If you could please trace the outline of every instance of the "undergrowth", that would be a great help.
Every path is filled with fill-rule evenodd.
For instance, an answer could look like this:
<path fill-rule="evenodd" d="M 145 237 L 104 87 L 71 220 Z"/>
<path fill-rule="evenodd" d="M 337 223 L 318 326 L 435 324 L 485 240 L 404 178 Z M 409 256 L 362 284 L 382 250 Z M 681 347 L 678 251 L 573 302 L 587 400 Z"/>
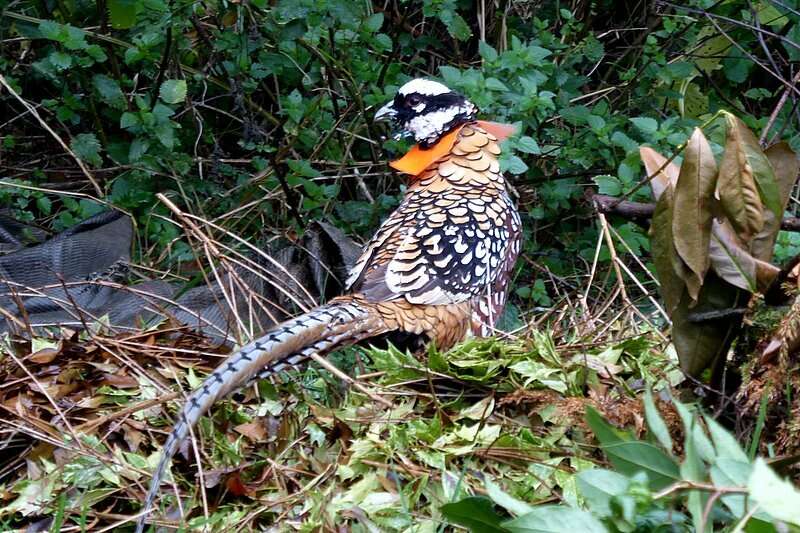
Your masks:
<path fill-rule="evenodd" d="M 646 334 L 619 344 L 589 349 L 566 345 L 556 348 L 550 335 L 542 331 L 528 338 L 469 340 L 445 354 L 431 349 L 423 360 L 394 349 L 351 350 L 335 358 L 338 365 L 367 387 L 368 394 L 344 385 L 318 366 L 291 373 L 275 384 L 264 382 L 216 405 L 195 434 L 200 451 L 205 497 L 201 496 L 193 451 L 175 461 L 173 471 L 190 529 L 207 522 L 216 531 L 231 528 L 255 529 L 274 523 L 309 531 L 348 523 L 356 530 L 435 531 L 448 521 L 441 507 L 470 495 L 485 494 L 487 480 L 525 502 L 577 502 L 575 473 L 603 464 L 584 419 L 585 405 L 594 406 L 618 424 L 641 426 L 642 409 L 635 393 L 649 387 L 664 391 L 681 379 L 674 362 L 663 357 L 652 337 Z M 3 405 L 22 431 L 8 446 L 24 452 L 6 461 L 4 468 L 16 470 L 26 464 L 28 475 L 21 480 L 9 479 L 1 486 L 8 497 L 0 512 L 7 528 L 41 520 L 52 526 L 54 517 L 95 530 L 139 509 L 142 484 L 146 484 L 179 401 L 163 402 L 165 391 L 138 377 L 121 359 L 108 359 L 103 347 L 113 343 L 127 364 L 146 366 L 168 386 L 176 377 L 186 388 L 199 384 L 201 368 L 211 368 L 215 362 L 195 348 L 198 339 L 154 331 L 131 338 L 74 335 L 56 342 L 40 340 L 33 345 L 33 354 L 18 364 L 4 357 Z M 174 520 L 181 518 L 174 495 L 165 488 L 160 505 Z M 49 399 L 68 408 L 62 419 Z M 53 457 L 45 451 L 59 446 Z"/>
<path fill-rule="evenodd" d="M 356 382 L 345 384 L 315 365 L 249 389 L 216 405 L 172 470 L 180 499 L 164 488 L 156 516 L 188 529 L 265 530 L 275 524 L 289 531 L 443 531 L 465 526 L 477 531 L 790 530 L 798 525 L 796 492 L 755 456 L 772 447 L 766 394 L 739 446 L 701 410 L 672 401 L 677 389 L 709 392 L 683 379 L 662 328 L 667 321 L 656 300 L 645 228 L 611 216 L 590 217 L 584 190 L 641 201 L 649 198 L 639 146 L 673 155 L 694 128 L 722 109 L 732 112 L 770 143 L 783 138 L 798 149 L 795 73 L 800 32 L 798 10 L 782 1 L 594 2 L 475 2 L 421 0 L 377 3 L 318 0 L 176 2 L 163 0 L 19 1 L 3 4 L 0 30 L 0 208 L 53 233 L 110 206 L 132 213 L 138 228 L 134 259 L 147 269 L 199 279 L 198 270 L 226 259 L 199 246 L 240 237 L 259 246 L 284 238 L 295 243 L 313 220 L 325 220 L 364 241 L 399 200 L 404 184 L 384 163 L 407 148 L 371 122 L 372 112 L 411 76 L 436 77 L 472 98 L 487 119 L 516 123 L 520 133 L 506 144 L 502 164 L 522 213 L 526 237 L 501 340 L 469 341 L 444 355 L 433 350 L 419 360 L 396 350 L 349 350 L 335 360 Z M 170 322 L 134 333 L 113 334 L 97 323 L 86 333 L 62 330 L 27 341 L 4 335 L 0 358 L 0 438 L 0 530 L 94 531 L 130 529 L 166 433 L 185 390 L 196 386 L 226 350 Z M 185 235 L 162 198 L 224 229 Z M 798 253 L 798 233 L 781 232 L 776 249 L 778 262 Z M 782 475 L 790 471 L 792 458 L 775 456 L 769 464 Z M 711 146 L 725 145 L 721 128 L 710 128 Z"/>

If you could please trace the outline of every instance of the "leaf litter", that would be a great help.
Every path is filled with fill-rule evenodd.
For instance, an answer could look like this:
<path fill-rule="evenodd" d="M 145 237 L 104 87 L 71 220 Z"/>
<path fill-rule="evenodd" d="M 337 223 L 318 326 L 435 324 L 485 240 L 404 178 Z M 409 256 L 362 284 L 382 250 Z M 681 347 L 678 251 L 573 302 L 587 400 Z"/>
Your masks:
<path fill-rule="evenodd" d="M 215 530 L 277 526 L 282 530 L 311 530 L 349 524 L 357 530 L 404 531 L 436 531 L 445 522 L 442 507 L 470 495 L 486 495 L 486 480 L 496 483 L 503 493 L 528 504 L 569 502 L 576 497 L 576 473 L 601 461 L 583 418 L 588 405 L 616 424 L 643 429 L 644 409 L 635 392 L 646 386 L 665 390 L 680 379 L 675 357 L 665 359 L 656 336 L 645 334 L 608 345 L 565 342 L 549 330 L 533 330 L 509 340 L 469 339 L 444 355 L 433 348 L 420 357 L 392 348 L 349 349 L 335 356 L 335 364 L 391 403 L 390 410 L 315 365 L 289 373 L 272 382 L 260 382 L 218 403 L 194 431 L 203 474 L 201 486 L 192 444 L 174 460 L 172 480 L 180 490 L 181 506 L 168 486 L 162 487 L 160 515 L 194 529 L 206 524 Z M 215 366 L 226 349 L 167 322 L 156 329 L 123 335 L 110 335 L 100 326 L 93 335 L 62 329 L 32 342 L 4 337 L 0 370 L 3 374 L 0 403 L 4 412 L 2 430 L 8 452 L 0 465 L 0 520 L 15 527 L 51 519 L 61 507 L 70 523 L 85 520 L 99 528 L 124 523 L 134 516 L 181 399 L 175 380 L 187 391 Z M 681 434 L 679 419 L 662 409 L 671 431 Z M 203 516 L 203 490 L 210 514 Z"/>

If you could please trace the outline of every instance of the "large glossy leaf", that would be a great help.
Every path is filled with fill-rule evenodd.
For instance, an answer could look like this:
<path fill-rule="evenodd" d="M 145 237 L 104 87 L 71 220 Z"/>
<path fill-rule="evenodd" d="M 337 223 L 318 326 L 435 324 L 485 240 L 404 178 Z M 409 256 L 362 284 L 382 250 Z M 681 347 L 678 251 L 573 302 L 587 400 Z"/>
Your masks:
<path fill-rule="evenodd" d="M 501 506 L 514 515 L 522 515 L 531 511 L 533 507 L 525 502 L 521 501 L 506 493 L 497 485 L 489 479 L 485 479 L 484 483 L 489 497 L 495 504 Z"/>
<path fill-rule="evenodd" d="M 750 502 L 757 505 L 774 518 L 795 525 L 800 525 L 800 493 L 793 484 L 778 477 L 769 467 L 763 458 L 758 457 L 755 462 L 748 483 L 748 490 Z"/>
<path fill-rule="evenodd" d="M 513 533 L 606 533 L 607 529 L 600 521 L 588 512 L 564 506 L 550 505 L 537 506 L 532 512 L 502 524 L 505 528 Z"/>
<path fill-rule="evenodd" d="M 678 465 L 665 453 L 651 443 L 639 441 L 630 441 L 603 446 L 603 450 L 606 454 L 616 470 L 626 475 L 631 476 L 643 471 L 647 476 L 651 485 L 655 490 L 659 490 L 679 480 L 680 474 Z"/>
<path fill-rule="evenodd" d="M 752 253 L 757 258 L 764 261 L 771 261 L 774 251 L 774 246 L 780 227 L 783 213 L 788 203 L 791 191 L 798 177 L 798 169 L 800 165 L 797 156 L 787 143 L 783 142 L 770 146 L 765 153 L 774 171 L 780 200 L 780 216 L 776 216 L 771 210 L 764 210 L 764 228 L 756 235 L 751 244 Z"/>
<path fill-rule="evenodd" d="M 589 406 L 586 410 L 586 420 L 595 436 L 602 445 L 606 445 L 623 442 L 628 442 L 634 440 L 627 433 L 618 429 L 605 421 L 601 414 L 595 409 Z"/>
<path fill-rule="evenodd" d="M 657 408 L 655 404 L 651 390 L 647 388 L 644 399 L 645 418 L 650 431 L 656 438 L 663 448 L 670 453 L 672 452 L 673 444 L 668 428 Z"/>
<path fill-rule="evenodd" d="M 732 459 L 737 461 L 748 462 L 748 457 L 735 437 L 727 430 L 723 427 L 713 418 L 709 416 L 705 416 L 704 418 L 714 445 L 716 454 L 718 458 Z"/>
<path fill-rule="evenodd" d="M 482 497 L 467 497 L 457 502 L 445 504 L 441 508 L 442 513 L 447 520 L 455 524 L 467 527 L 473 533 L 506 533 L 508 530 L 501 526 L 502 518 L 494 511 L 492 502 L 488 498 Z"/>
<path fill-rule="evenodd" d="M 691 376 L 698 376 L 720 356 L 726 354 L 735 335 L 735 331 L 741 323 L 742 314 L 735 309 L 747 305 L 749 294 L 720 279 L 714 272 L 708 272 L 695 306 L 689 307 L 693 303 L 686 293 L 672 315 L 672 338 L 682 369 Z"/>
<path fill-rule="evenodd" d="M 743 461 L 728 458 L 718 457 L 710 469 L 710 473 L 711 479 L 715 486 L 722 487 L 741 487 L 745 486 L 752 470 L 752 465 L 747 458 Z M 737 517 L 741 517 L 745 514 L 747 507 L 746 494 L 729 494 L 722 497 L 723 504 Z"/>
<path fill-rule="evenodd" d="M 685 269 L 674 245 L 672 226 L 673 212 L 673 191 L 671 185 L 667 185 L 656 204 L 656 208 L 651 221 L 650 233 L 651 237 L 651 249 L 662 296 L 665 304 L 667 313 L 671 314 L 678 305 L 683 294 L 686 283 L 682 276 Z"/>
<path fill-rule="evenodd" d="M 667 163 L 667 158 L 662 155 L 651 148 L 642 146 L 639 150 L 641 159 L 644 165 L 647 176 L 653 176 L 650 182 L 651 189 L 653 194 L 654 200 L 658 200 L 667 186 L 671 184 L 674 188 L 677 183 L 678 177 L 680 170 L 678 166 L 672 162 Z"/>
<path fill-rule="evenodd" d="M 696 425 L 696 419 L 692 416 L 689 422 L 689 426 L 685 432 L 684 451 L 684 459 L 680 466 L 680 473 L 682 478 L 689 481 L 700 482 L 704 481 L 704 465 L 697 447 L 697 443 L 693 435 Z M 703 519 L 705 506 L 709 496 L 697 490 L 689 491 L 687 502 L 687 508 L 691 514 L 695 530 L 699 532 L 709 531 L 709 524 Z M 684 422 L 686 426 L 686 420 Z"/>
<path fill-rule="evenodd" d="M 714 219 L 710 243 L 710 254 L 711 266 L 718 276 L 732 285 L 752 293 L 765 290 L 780 272 L 779 268 L 765 261 L 761 261 L 750 254 L 735 233 L 730 223 L 726 220 L 721 221 Z"/>
<path fill-rule="evenodd" d="M 691 288 L 700 286 L 709 266 L 709 244 L 712 220 L 712 204 L 716 182 L 717 171 L 716 164 L 710 145 L 700 129 L 696 127 L 686 146 L 674 196 L 672 225 L 673 237 L 676 249 L 695 279 L 692 283 L 686 283 Z M 697 293 L 692 290 L 692 296 L 696 299 Z"/>
<path fill-rule="evenodd" d="M 707 462 L 712 462 L 715 457 L 715 451 L 711 441 L 704 431 L 702 426 L 699 422 L 699 417 L 689 407 L 682 403 L 675 400 L 673 403 L 681 418 L 684 428 L 685 438 L 691 437 L 694 452 L 698 458 Z"/>
<path fill-rule="evenodd" d="M 630 480 L 626 476 L 610 470 L 593 468 L 576 474 L 577 486 L 590 511 L 602 517 L 610 516 L 612 512 L 610 505 L 613 497 L 625 494 L 630 484 Z"/>
<path fill-rule="evenodd" d="M 591 407 L 587 407 L 586 418 L 588 424 L 597 438 L 608 458 L 618 472 L 630 476 L 643 471 L 647 476 L 652 487 L 658 490 L 680 479 L 679 467 L 669 456 L 652 444 L 631 439 L 606 422 L 598 412 Z"/>
<path fill-rule="evenodd" d="M 727 127 L 725 151 L 720 164 L 717 186 L 722 209 L 732 224 L 736 232 L 744 242 L 748 243 L 764 227 L 763 205 L 759 189 L 756 183 L 755 170 L 747 154 L 753 150 L 747 144 L 753 134 L 734 116 L 725 112 Z"/>

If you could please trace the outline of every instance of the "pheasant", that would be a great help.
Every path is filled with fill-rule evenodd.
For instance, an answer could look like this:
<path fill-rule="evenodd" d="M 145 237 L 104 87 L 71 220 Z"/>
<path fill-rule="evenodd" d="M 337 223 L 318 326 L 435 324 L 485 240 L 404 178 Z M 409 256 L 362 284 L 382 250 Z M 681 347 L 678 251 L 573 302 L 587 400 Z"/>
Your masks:
<path fill-rule="evenodd" d="M 389 165 L 410 177 L 404 199 L 368 242 L 346 281 L 346 294 L 278 326 L 224 360 L 188 398 L 164 447 L 136 528 L 140 533 L 171 459 L 191 429 L 215 401 L 258 377 L 268 377 L 301 363 L 314 354 L 326 354 L 335 349 L 378 338 L 401 342 L 411 339 L 420 344 L 431 342 L 446 350 L 469 334 L 484 336 L 491 333 L 505 304 L 510 276 L 520 249 L 521 220 L 508 193 L 499 167 L 500 141 L 512 133 L 512 126 L 476 120 L 477 108 L 466 98 L 438 82 L 417 78 L 403 85 L 392 100 L 376 112 L 374 120 L 391 120 L 402 135 L 412 135 L 417 143 L 405 156 Z"/>

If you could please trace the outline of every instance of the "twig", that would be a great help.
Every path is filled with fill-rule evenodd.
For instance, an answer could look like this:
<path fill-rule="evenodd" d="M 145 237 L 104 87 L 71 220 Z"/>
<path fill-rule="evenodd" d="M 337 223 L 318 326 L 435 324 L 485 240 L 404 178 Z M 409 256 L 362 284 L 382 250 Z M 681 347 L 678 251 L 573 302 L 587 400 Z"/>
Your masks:
<path fill-rule="evenodd" d="M 602 213 L 598 213 L 598 215 L 602 231 L 612 259 L 612 265 L 617 275 L 620 293 L 624 302 L 633 308 L 633 306 L 628 296 L 624 283 L 624 279 L 620 270 L 618 258 L 616 252 L 605 215 Z"/>
<path fill-rule="evenodd" d="M 595 210 L 601 214 L 612 214 L 621 216 L 624 218 L 635 220 L 647 220 L 651 218 L 655 209 L 655 204 L 626 201 L 621 201 L 616 197 L 605 195 L 588 193 L 587 195 L 593 203 Z M 800 232 L 800 217 L 784 217 L 781 223 L 781 229 L 786 231 L 795 232 Z"/>
<path fill-rule="evenodd" d="M 775 108 L 771 114 L 766 125 L 762 131 L 759 142 L 762 147 L 765 146 L 767 135 L 773 126 L 779 114 L 788 98 L 790 91 L 788 87 L 784 91 Z M 792 85 L 795 85 L 800 79 L 800 69 L 798 71 L 792 80 Z"/>
<path fill-rule="evenodd" d="M 679 481 L 654 494 L 652 500 L 657 500 L 679 491 L 684 490 L 698 490 L 715 493 L 726 494 L 748 494 L 748 489 L 744 487 L 720 487 L 709 483 L 705 483 L 689 481 Z"/>

